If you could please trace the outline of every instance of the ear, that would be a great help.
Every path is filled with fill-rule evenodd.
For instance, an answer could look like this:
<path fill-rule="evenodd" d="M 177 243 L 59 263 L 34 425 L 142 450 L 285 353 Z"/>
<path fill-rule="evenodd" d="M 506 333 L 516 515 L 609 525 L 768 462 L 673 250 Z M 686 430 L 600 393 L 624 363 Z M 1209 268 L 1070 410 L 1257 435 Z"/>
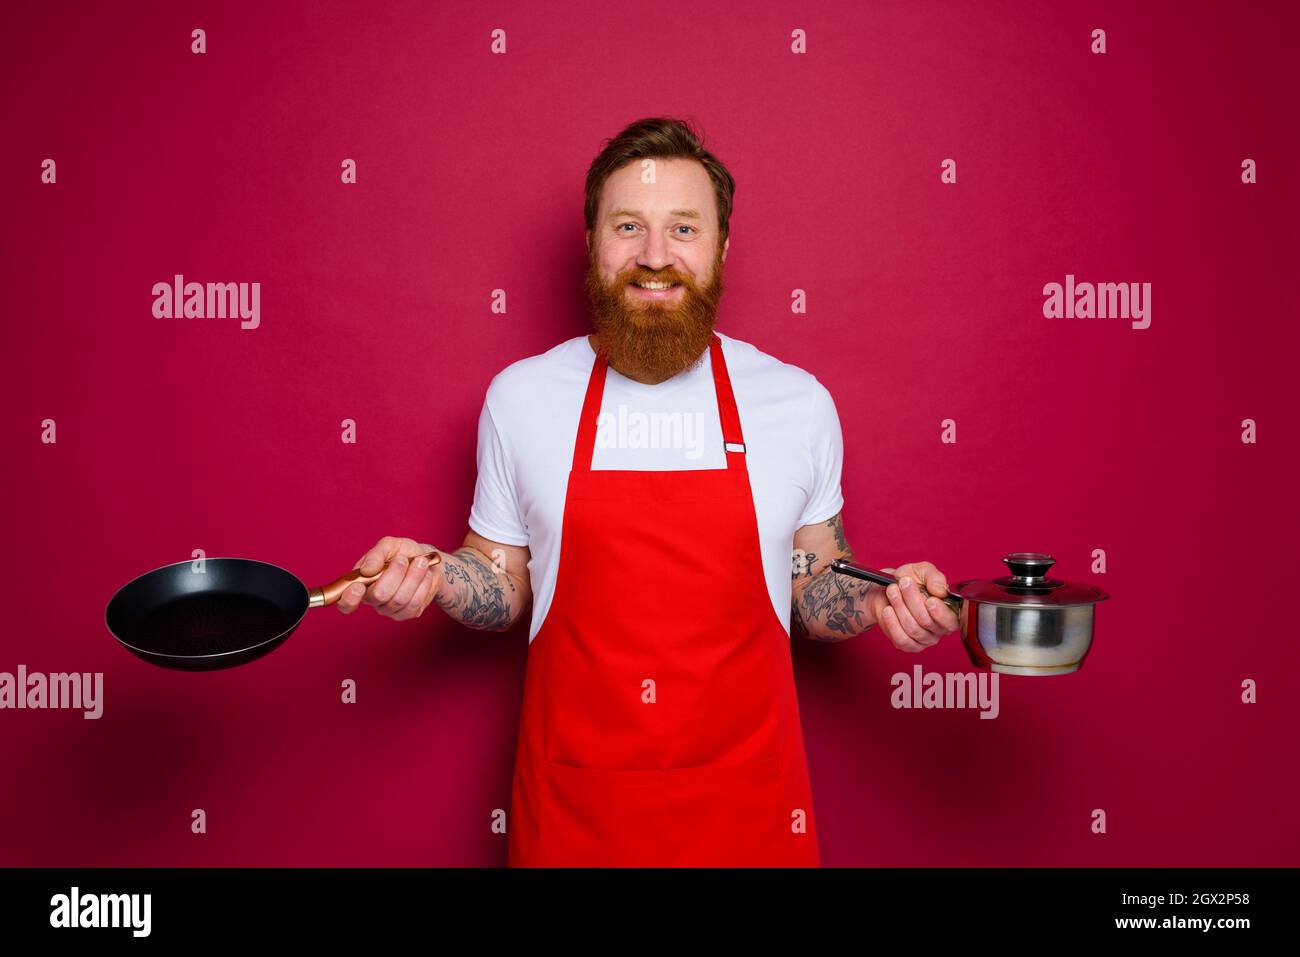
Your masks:
<path fill-rule="evenodd" d="M 722 255 L 722 260 L 724 264 L 727 252 L 729 245 L 729 236 L 724 242 L 723 246 Z"/>

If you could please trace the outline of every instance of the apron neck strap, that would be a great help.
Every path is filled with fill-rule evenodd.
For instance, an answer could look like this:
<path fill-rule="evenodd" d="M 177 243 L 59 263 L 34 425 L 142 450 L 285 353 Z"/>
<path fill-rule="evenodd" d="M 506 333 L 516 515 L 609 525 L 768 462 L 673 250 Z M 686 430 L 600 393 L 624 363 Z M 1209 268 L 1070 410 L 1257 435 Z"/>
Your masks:
<path fill-rule="evenodd" d="M 746 469 L 745 447 L 737 405 L 723 354 L 720 337 L 714 332 L 710 344 L 710 357 L 727 465 L 731 469 Z M 590 471 L 594 453 L 597 423 L 603 400 L 607 368 L 607 358 L 603 349 L 596 353 L 581 412 L 572 466 L 573 471 Z"/>

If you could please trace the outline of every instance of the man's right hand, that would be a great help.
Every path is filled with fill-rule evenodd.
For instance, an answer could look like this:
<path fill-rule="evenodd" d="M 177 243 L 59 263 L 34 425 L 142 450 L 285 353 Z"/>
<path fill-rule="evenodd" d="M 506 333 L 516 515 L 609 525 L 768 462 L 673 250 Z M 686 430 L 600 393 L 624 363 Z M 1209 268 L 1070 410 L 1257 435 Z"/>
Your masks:
<path fill-rule="evenodd" d="M 442 583 L 441 564 L 430 567 L 425 557 L 435 546 L 418 543 L 411 538 L 383 537 L 354 566 L 364 575 L 378 574 L 387 562 L 388 567 L 379 578 L 367 586 L 357 582 L 345 590 L 337 605 L 342 613 L 349 614 L 364 602 L 373 606 L 379 614 L 398 620 L 418 618 L 432 601 Z"/>

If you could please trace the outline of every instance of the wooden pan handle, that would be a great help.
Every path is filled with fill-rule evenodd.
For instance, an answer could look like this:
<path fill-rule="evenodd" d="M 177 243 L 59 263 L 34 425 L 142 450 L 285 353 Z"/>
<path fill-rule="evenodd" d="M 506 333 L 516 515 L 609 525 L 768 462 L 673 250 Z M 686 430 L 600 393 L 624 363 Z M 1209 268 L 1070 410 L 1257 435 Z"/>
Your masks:
<path fill-rule="evenodd" d="M 309 591 L 309 608 L 329 606 L 338 602 L 346 589 L 354 583 L 369 584 L 381 577 L 388 568 L 389 562 L 379 572 L 368 576 L 355 569 L 330 584 Z M 427 558 L 430 567 L 439 564 L 441 560 L 440 554 L 436 549 L 421 557 Z"/>

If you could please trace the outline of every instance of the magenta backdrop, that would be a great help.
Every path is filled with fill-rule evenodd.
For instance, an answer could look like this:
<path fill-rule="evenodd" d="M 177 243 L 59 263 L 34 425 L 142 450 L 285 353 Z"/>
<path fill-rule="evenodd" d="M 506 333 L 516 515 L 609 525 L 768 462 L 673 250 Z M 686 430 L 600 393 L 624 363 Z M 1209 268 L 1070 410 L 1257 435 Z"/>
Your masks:
<path fill-rule="evenodd" d="M 507 853 L 491 815 L 507 807 L 528 632 L 472 633 L 434 611 L 413 624 L 314 610 L 284 646 L 252 666 L 204 675 L 157 670 L 124 652 L 104 629 L 103 608 L 117 587 L 144 570 L 204 552 L 275 561 L 314 585 L 337 576 L 384 533 L 458 546 L 472 499 L 476 418 L 490 377 L 507 364 L 584 331 L 582 175 L 607 136 L 647 114 L 693 118 L 739 181 L 720 329 L 814 373 L 835 396 L 845 432 L 845 525 L 860 562 L 878 567 L 929 559 L 954 579 L 1002 574 L 1005 551 L 1039 549 L 1057 555 L 1056 575 L 1109 588 L 1091 658 L 1074 677 L 1001 679 L 1001 715 L 890 707 L 894 672 L 970 670 L 956 635 L 919 657 L 898 652 L 876 631 L 837 646 L 798 640 L 793 651 L 825 865 L 1276 865 L 1297 863 L 1295 509 L 1282 478 L 1294 474 L 1297 237 L 1296 26 L 1289 4 L 772 3 L 605 4 L 33 4 L 9 11 L 3 37 L 4 482 L 8 622 L 0 636 L 0 670 L 104 672 L 104 717 L 57 710 L 0 710 L 0 865 L 500 865 Z M 179 273 L 195 281 L 261 282 L 261 325 L 153 318 L 151 286 Z M 1152 283 L 1152 324 L 1044 318 L 1043 285 L 1078 281 Z M 794 288 L 808 291 L 808 314 L 791 314 Z M 490 311 L 492 289 L 507 290 L 508 314 Z M 340 442 L 342 419 L 357 420 L 358 443 Z M 1094 28 L 1106 29 L 1108 53 L 1089 52 Z M 207 53 L 190 52 L 192 29 L 206 29 Z M 206 810 L 207 834 L 190 833 L 194 808 Z M 790 52 L 794 29 L 807 30 L 807 54 Z M 357 184 L 340 182 L 344 159 L 357 161 Z M 940 442 L 940 421 L 952 418 L 958 443 Z M 939 181 L 946 158 L 957 161 L 957 184 Z M 351 678 L 359 700 L 341 704 L 340 682 Z M 57 161 L 57 183 L 41 183 L 44 159 Z M 1258 163 L 1258 183 L 1242 183 L 1244 159 Z M 1258 704 L 1242 703 L 1245 680 L 1258 682 Z M 57 443 L 40 441 L 44 419 L 57 422 Z M 495 28 L 508 36 L 504 56 L 489 49 Z"/>

